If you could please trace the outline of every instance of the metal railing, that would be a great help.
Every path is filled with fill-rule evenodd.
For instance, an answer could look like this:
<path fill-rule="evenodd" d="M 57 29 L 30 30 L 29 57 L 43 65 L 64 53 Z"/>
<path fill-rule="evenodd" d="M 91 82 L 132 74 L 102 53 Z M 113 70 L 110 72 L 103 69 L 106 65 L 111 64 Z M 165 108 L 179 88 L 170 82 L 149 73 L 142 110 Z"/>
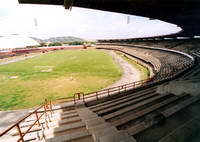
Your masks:
<path fill-rule="evenodd" d="M 39 127 L 41 124 L 40 120 L 44 115 L 49 118 L 48 110 L 52 115 L 52 105 L 51 101 L 48 102 L 45 98 L 45 100 L 44 104 L 33 111 L 31 112 L 27 115 L 21 119 L 19 120 L 14 124 L 10 126 L 1 132 L 0 133 L 0 137 L 4 136 L 6 134 L 12 130 L 14 130 L 16 127 L 19 135 L 19 140 L 18 138 L 17 142 L 23 142 L 25 141 L 24 138 L 26 134 L 30 132 L 30 131 L 33 127 L 34 126 L 37 124 Z M 26 120 L 28 118 L 33 117 L 31 116 L 35 116 L 36 120 L 29 126 L 27 130 L 23 131 L 22 132 L 22 127 L 21 129 L 20 124 Z"/>
<path fill-rule="evenodd" d="M 78 92 L 80 93 L 75 93 L 74 96 L 74 104 L 76 104 L 76 97 L 77 95 L 77 99 L 80 100 L 81 100 L 81 95 L 82 97 L 83 102 L 85 102 L 85 94 L 82 92 Z"/>
<path fill-rule="evenodd" d="M 110 96 L 111 94 L 120 93 L 142 86 L 147 83 L 151 81 L 154 78 L 147 78 L 149 79 L 142 80 L 135 82 L 130 83 L 118 86 L 106 89 L 100 90 L 101 91 L 92 92 L 85 94 L 83 92 L 74 94 L 74 104 L 78 103 L 76 102 L 81 100 L 85 103 L 86 100 L 90 98 L 95 98 L 97 101 L 100 97 L 101 96 Z"/>

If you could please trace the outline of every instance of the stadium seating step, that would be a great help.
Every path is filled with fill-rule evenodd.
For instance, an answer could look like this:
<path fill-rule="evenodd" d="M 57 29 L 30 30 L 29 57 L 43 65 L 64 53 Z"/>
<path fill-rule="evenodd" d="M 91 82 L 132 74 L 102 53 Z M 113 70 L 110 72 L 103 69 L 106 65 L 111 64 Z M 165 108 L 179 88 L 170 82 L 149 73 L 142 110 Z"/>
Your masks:
<path fill-rule="evenodd" d="M 175 96 L 167 99 L 163 101 L 149 107 L 138 112 L 134 113 L 122 118 L 111 122 L 113 124 L 111 125 L 118 126 L 119 126 L 128 122 L 135 119 L 140 117 L 151 112 L 156 110 L 162 107 L 175 101 L 181 98 L 186 96 L 186 94 L 179 96 Z"/>
<path fill-rule="evenodd" d="M 112 98 L 112 99 L 108 101 L 102 102 L 98 104 L 90 106 L 89 108 L 93 110 L 96 108 L 98 108 L 105 105 L 110 104 L 114 102 L 128 98 L 132 96 L 133 95 L 133 96 L 140 96 L 141 95 L 142 97 L 143 94 L 152 93 L 156 91 L 156 88 L 154 87 L 150 88 L 147 89 L 143 90 L 142 90 L 136 93 L 134 93 L 134 95 L 133 94 L 127 95 L 122 96 L 120 97 Z"/>
<path fill-rule="evenodd" d="M 181 110 L 196 102 L 200 100 L 200 96 L 195 96 L 197 97 L 192 97 L 181 102 L 163 111 L 156 115 L 161 117 L 157 117 L 157 120 L 155 123 L 155 119 L 156 117 L 154 117 L 154 122 L 151 122 L 153 121 L 146 123 L 148 122 L 143 121 L 133 126 L 128 128 L 127 130 L 130 135 L 135 135 L 148 128 L 150 128 L 150 127 L 159 123 L 163 120 L 171 116 Z"/>
<path fill-rule="evenodd" d="M 103 111 L 105 108 L 109 108 L 123 103 L 124 104 L 126 102 L 136 102 L 136 100 L 141 100 L 149 97 L 154 95 L 156 95 L 152 93 L 155 91 L 151 92 L 153 91 L 145 93 L 144 93 L 136 95 L 134 94 L 132 97 L 131 95 L 125 98 L 120 98 L 122 99 L 116 100 L 115 101 L 108 103 L 110 104 L 105 104 L 102 106 L 97 107 L 93 109 L 91 110 L 95 112 Z"/>
<path fill-rule="evenodd" d="M 46 142 L 57 142 L 70 141 L 74 140 L 79 139 L 90 136 L 89 132 L 86 130 L 85 131 L 75 132 L 70 134 L 66 134 L 54 137 L 46 140 Z"/>
<path fill-rule="evenodd" d="M 197 116 L 191 120 L 185 123 L 178 128 L 173 131 L 168 135 L 161 139 L 159 142 L 173 142 L 182 141 L 186 141 L 186 137 L 187 138 L 196 132 L 199 131 L 200 127 L 200 115 Z"/>
<path fill-rule="evenodd" d="M 97 112 L 95 112 L 99 115 L 102 115 L 109 112 L 120 109 L 121 108 L 135 104 L 139 102 L 143 102 L 142 101 L 152 97 L 158 96 L 158 94 L 154 93 L 150 94 L 149 94 L 145 96 L 143 96 L 139 98 L 131 100 L 127 100 L 126 102 L 120 103 L 118 105 L 111 107 L 107 107 L 107 110 L 106 107 L 104 109 Z"/>
<path fill-rule="evenodd" d="M 82 105 L 82 106 L 77 108 L 77 111 L 83 122 L 85 122 L 86 127 L 89 133 L 91 133 L 92 137 L 93 137 L 94 141 L 99 142 L 109 141 L 110 142 L 119 142 L 123 140 L 126 141 L 134 142 L 134 138 L 128 135 L 128 133 L 124 132 L 124 135 L 121 134 L 120 131 L 117 130 L 116 127 L 112 126 L 108 123 L 106 123 L 104 119 L 100 117 L 99 117 L 93 112 L 88 108 Z M 121 138 L 122 139 L 111 139 L 111 137 L 109 135 L 117 136 Z"/>
<path fill-rule="evenodd" d="M 103 136 L 99 138 L 99 142 L 118 142 L 116 141 L 125 142 L 138 142 L 135 140 L 136 139 L 130 136 L 125 132 L 124 131 L 120 131 L 113 134 L 110 134 L 110 133 L 107 135 Z"/>
<path fill-rule="evenodd" d="M 163 98 L 163 97 L 171 95 L 172 94 L 165 94 L 161 95 L 158 95 L 153 97 L 149 99 L 133 105 L 127 107 L 119 110 L 120 111 L 116 111 L 108 114 L 102 117 L 107 120 L 112 118 L 115 117 L 116 117 L 120 115 L 129 111 L 133 111 L 135 109 L 150 103 L 159 99 Z"/>

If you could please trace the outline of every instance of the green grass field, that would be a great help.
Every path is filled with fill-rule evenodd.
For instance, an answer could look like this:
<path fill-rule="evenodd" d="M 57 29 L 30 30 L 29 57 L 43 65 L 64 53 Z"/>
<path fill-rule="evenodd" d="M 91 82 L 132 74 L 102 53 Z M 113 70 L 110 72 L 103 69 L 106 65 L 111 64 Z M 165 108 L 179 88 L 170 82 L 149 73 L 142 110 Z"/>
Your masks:
<path fill-rule="evenodd" d="M 28 108 L 39 105 L 43 102 L 45 98 L 53 99 L 54 100 L 58 98 L 71 96 L 75 93 L 80 91 L 85 93 L 98 90 L 103 88 L 111 84 L 120 78 L 122 73 L 120 68 L 106 52 L 97 50 L 73 50 L 69 51 L 58 51 L 39 56 L 33 58 L 18 62 L 6 65 L 0 66 L 0 110 L 8 110 Z"/>

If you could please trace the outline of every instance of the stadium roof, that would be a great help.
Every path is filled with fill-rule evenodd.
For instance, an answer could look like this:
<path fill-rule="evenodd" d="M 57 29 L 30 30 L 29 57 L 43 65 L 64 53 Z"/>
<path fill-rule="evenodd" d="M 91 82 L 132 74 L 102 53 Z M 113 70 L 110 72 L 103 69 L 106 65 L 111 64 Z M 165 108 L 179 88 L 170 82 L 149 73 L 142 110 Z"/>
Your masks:
<path fill-rule="evenodd" d="M 39 43 L 32 39 L 31 38 L 19 35 L 10 35 L 8 36 L 0 37 L 0 50 L 5 49 L 21 48 L 23 48 L 27 46 L 34 46 L 39 45 Z"/>
<path fill-rule="evenodd" d="M 183 29 L 182 36 L 189 36 L 200 35 L 200 14 L 199 16 L 200 10 L 200 0 L 19 0 L 20 3 L 39 4 L 65 5 L 65 8 L 71 8 L 71 6 L 86 8 L 96 9 L 100 10 L 116 12 L 123 13 L 140 16 L 148 17 L 152 19 L 157 19 L 161 20 L 178 25 L 179 26 Z"/>

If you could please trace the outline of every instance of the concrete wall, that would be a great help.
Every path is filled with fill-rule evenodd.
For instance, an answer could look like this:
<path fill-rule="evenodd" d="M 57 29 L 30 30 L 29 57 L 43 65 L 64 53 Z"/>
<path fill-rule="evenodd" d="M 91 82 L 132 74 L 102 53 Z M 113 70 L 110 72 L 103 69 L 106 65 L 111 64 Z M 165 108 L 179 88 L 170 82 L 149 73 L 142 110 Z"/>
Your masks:
<path fill-rule="evenodd" d="M 200 80 L 185 80 L 183 81 L 172 81 L 166 84 L 158 86 L 157 91 L 157 93 L 165 94 L 166 93 L 172 93 L 176 95 L 180 95 L 184 93 L 190 94 L 194 96 L 199 95 L 200 95 Z"/>

